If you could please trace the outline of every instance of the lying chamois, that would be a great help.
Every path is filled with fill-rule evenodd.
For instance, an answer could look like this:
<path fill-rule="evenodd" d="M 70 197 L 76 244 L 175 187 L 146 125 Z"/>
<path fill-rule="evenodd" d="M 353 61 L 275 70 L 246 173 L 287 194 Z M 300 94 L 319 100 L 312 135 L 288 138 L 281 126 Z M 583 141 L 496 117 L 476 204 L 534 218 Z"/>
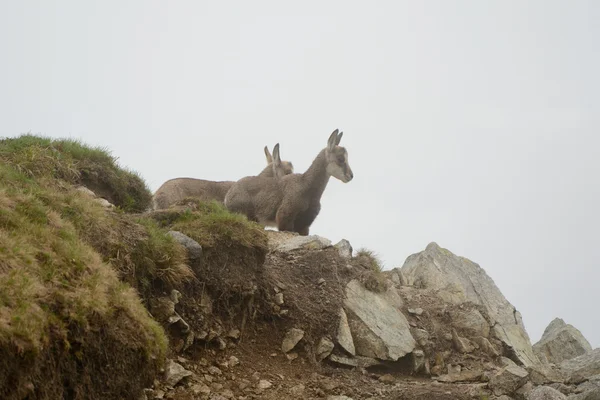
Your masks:
<path fill-rule="evenodd" d="M 320 152 L 306 172 L 302 174 L 291 174 L 278 179 L 270 177 L 246 177 L 236 182 L 230 189 L 225 198 L 225 205 L 231 211 L 246 215 L 248 219 L 259 223 L 264 226 L 276 227 L 281 231 L 289 231 L 296 232 L 303 236 L 308 235 L 310 227 L 319 213 L 321 207 L 320 200 L 331 175 L 345 183 L 353 180 L 353 173 L 348 163 L 348 154 L 345 148 L 338 146 L 343 134 L 336 129 L 329 138 L 327 147 Z M 277 164 L 281 162 L 278 148 L 273 151 L 273 167 L 277 169 Z"/>
<path fill-rule="evenodd" d="M 235 182 L 233 181 L 211 181 L 184 177 L 169 180 L 162 184 L 153 196 L 153 206 L 154 210 L 166 209 L 177 202 L 187 198 L 196 198 L 205 201 L 215 200 L 223 204 L 227 192 Z M 273 177 L 276 170 L 281 176 L 293 173 L 293 166 L 291 162 L 287 161 L 283 161 L 279 163 L 277 168 L 273 168 L 273 158 L 266 145 L 264 150 L 268 164 L 258 176 L 265 177 Z"/>

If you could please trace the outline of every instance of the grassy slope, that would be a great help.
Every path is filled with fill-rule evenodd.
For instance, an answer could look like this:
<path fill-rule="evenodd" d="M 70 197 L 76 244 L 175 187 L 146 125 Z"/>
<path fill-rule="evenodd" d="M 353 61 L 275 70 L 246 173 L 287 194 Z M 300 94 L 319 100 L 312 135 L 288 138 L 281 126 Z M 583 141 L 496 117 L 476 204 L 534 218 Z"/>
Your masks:
<path fill-rule="evenodd" d="M 155 373 L 164 358 L 167 347 L 167 340 L 163 330 L 150 316 L 134 290 L 118 278 L 128 272 L 114 268 L 106 261 L 113 261 L 116 266 L 132 265 L 145 271 L 135 276 L 147 281 L 160 280 L 180 282 L 187 279 L 176 274 L 164 274 L 174 268 L 185 269 L 184 250 L 150 222 L 136 226 L 140 232 L 136 241 L 144 243 L 134 250 L 129 248 L 119 252 L 127 263 L 109 259 L 119 239 L 128 236 L 124 229 L 135 224 L 127 221 L 127 215 L 109 212 L 70 185 L 80 183 L 101 188 L 122 210 L 138 211 L 146 208 L 152 198 L 143 181 L 133 173 L 119 168 L 114 159 L 100 149 L 89 148 L 77 142 L 65 140 L 57 141 L 28 135 L 0 141 L 0 360 L 0 398 L 18 398 L 33 386 L 37 389 L 32 398 L 44 398 L 61 393 L 77 398 L 92 390 L 99 390 L 98 398 L 108 395 L 127 397 L 140 390 Z M 96 366 L 104 362 L 113 363 L 112 372 Z M 137 380 L 121 379 L 133 373 Z"/>

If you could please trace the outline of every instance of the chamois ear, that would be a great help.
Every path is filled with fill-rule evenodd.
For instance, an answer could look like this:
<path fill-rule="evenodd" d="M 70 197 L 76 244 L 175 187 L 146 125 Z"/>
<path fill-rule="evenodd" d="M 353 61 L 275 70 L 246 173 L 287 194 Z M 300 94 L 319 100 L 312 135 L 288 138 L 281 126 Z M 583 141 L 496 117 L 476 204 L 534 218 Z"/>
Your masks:
<path fill-rule="evenodd" d="M 274 165 L 278 166 L 281 165 L 280 153 L 279 148 L 279 143 L 278 143 L 274 146 L 273 155 L 273 161 Z"/>
<path fill-rule="evenodd" d="M 266 147 L 265 145 L 264 150 L 266 157 L 268 165 L 269 164 L 273 162 L 273 159 L 271 153 L 269 151 L 267 145 Z"/>
<path fill-rule="evenodd" d="M 328 148 L 329 150 L 333 150 L 337 144 L 336 142 L 337 142 L 338 129 L 337 129 L 333 131 L 328 140 Z"/>
<path fill-rule="evenodd" d="M 336 145 L 340 145 L 339 144 L 342 138 L 343 134 L 343 132 L 341 132 L 337 135 L 336 144 Z"/>

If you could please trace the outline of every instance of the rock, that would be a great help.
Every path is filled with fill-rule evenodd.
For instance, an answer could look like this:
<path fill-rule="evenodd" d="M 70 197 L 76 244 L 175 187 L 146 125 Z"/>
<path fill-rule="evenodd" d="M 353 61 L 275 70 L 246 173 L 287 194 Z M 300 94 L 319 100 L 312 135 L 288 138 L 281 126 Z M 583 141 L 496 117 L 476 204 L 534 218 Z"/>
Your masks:
<path fill-rule="evenodd" d="M 349 318 L 349 323 L 357 356 L 358 355 L 386 360 L 396 361 L 414 350 L 416 343 L 410 331 L 410 327 L 406 318 L 399 310 L 402 301 L 395 288 L 389 288 L 385 293 L 374 293 L 366 289 L 358 280 L 354 279 L 348 283 L 345 290 L 346 296 L 344 303 L 346 310 L 352 313 L 353 318 Z"/>
<path fill-rule="evenodd" d="M 190 260 L 195 261 L 201 259 L 202 255 L 202 248 L 200 244 L 186 235 L 180 232 L 176 231 L 170 231 L 166 233 L 187 249 L 188 256 Z"/>
<path fill-rule="evenodd" d="M 489 355 L 493 357 L 498 357 L 500 354 L 487 338 L 483 337 L 476 337 L 472 340 L 479 345 L 480 349 Z"/>
<path fill-rule="evenodd" d="M 367 357 L 363 357 L 359 356 L 350 358 L 351 357 L 346 357 L 334 354 L 332 354 L 327 358 L 332 362 L 341 365 L 350 367 L 367 368 L 375 366 L 379 366 L 383 364 L 375 359 Z"/>
<path fill-rule="evenodd" d="M 228 363 L 230 367 L 234 367 L 240 364 L 240 362 L 238 358 L 234 356 L 230 356 L 228 362 Z"/>
<path fill-rule="evenodd" d="M 408 311 L 411 315 L 412 314 L 420 316 L 425 311 L 421 308 L 414 308 L 416 309 L 409 308 Z"/>
<path fill-rule="evenodd" d="M 191 387 L 192 392 L 196 395 L 202 395 L 200 394 L 208 395 L 211 393 L 211 389 L 205 384 L 203 383 L 199 383 L 194 385 Z"/>
<path fill-rule="evenodd" d="M 282 348 L 282 352 L 286 353 L 292 350 L 304 336 L 304 331 L 299 329 L 293 328 L 287 332 L 285 337 L 283 340 L 281 350 Z"/>
<path fill-rule="evenodd" d="M 470 308 L 472 309 L 460 310 L 453 310 L 450 314 L 452 326 L 464 332 L 470 336 L 480 336 L 486 338 L 489 336 L 490 330 L 490 326 L 488 322 L 476 308 Z"/>
<path fill-rule="evenodd" d="M 353 400 L 352 398 L 344 395 L 332 395 L 327 397 L 327 400 Z"/>
<path fill-rule="evenodd" d="M 318 283 L 319 286 L 321 286 L 325 284 L 326 282 L 327 281 L 323 278 L 320 278 L 317 283 Z"/>
<path fill-rule="evenodd" d="M 107 200 L 103 198 L 95 198 L 94 201 L 101 205 L 101 206 L 105 208 L 110 209 L 114 208 L 115 206 Z"/>
<path fill-rule="evenodd" d="M 84 186 L 78 186 L 74 189 L 85 195 L 89 197 L 94 198 L 96 197 L 96 194 L 91 190 Z"/>
<path fill-rule="evenodd" d="M 332 352 L 334 348 L 334 343 L 326 337 L 322 337 L 319 343 L 316 350 L 316 357 L 318 361 L 320 361 L 329 356 Z"/>
<path fill-rule="evenodd" d="M 408 257 L 401 270 L 406 278 L 409 285 L 419 288 L 426 288 L 438 291 L 439 295 L 447 301 L 456 304 L 468 302 L 483 306 L 491 319 L 490 323 L 496 336 L 509 347 L 513 349 L 520 362 L 525 366 L 536 365 L 540 363 L 533 351 L 529 337 L 523 325 L 520 314 L 505 298 L 492 280 L 479 265 L 465 258 L 456 256 L 449 251 L 440 247 L 435 243 L 430 243 L 424 251 Z"/>
<path fill-rule="evenodd" d="M 305 390 L 305 385 L 301 384 L 299 384 L 289 389 L 290 394 L 297 397 L 303 395 Z"/>
<path fill-rule="evenodd" d="M 413 371 L 415 373 L 419 373 L 420 371 L 425 369 L 426 363 L 425 353 L 421 350 L 413 350 L 412 354 L 411 352 L 412 357 Z"/>
<path fill-rule="evenodd" d="M 353 253 L 353 249 L 349 241 L 345 239 L 342 239 L 341 241 L 334 245 L 334 247 L 338 250 L 339 254 L 342 258 L 348 259 L 352 258 Z"/>
<path fill-rule="evenodd" d="M 217 367 L 215 366 L 212 366 L 208 367 L 208 372 L 209 374 L 214 376 L 218 376 L 222 375 L 222 371 Z"/>
<path fill-rule="evenodd" d="M 227 338 L 234 339 L 236 340 L 240 338 L 241 332 L 239 329 L 231 329 L 226 336 Z"/>
<path fill-rule="evenodd" d="M 453 373 L 441 376 L 436 379 L 440 382 L 448 383 L 461 382 L 474 382 L 481 381 L 482 379 L 483 372 L 479 370 L 465 370 L 457 373 Z"/>
<path fill-rule="evenodd" d="M 535 387 L 533 383 L 530 381 L 528 381 L 515 392 L 517 398 L 522 399 L 527 399 L 530 393 L 533 389 Z"/>
<path fill-rule="evenodd" d="M 227 399 L 233 399 L 235 396 L 233 392 L 229 389 L 226 389 L 221 392 L 221 396 L 222 396 Z"/>
<path fill-rule="evenodd" d="M 295 250 L 301 249 L 320 250 L 331 246 L 331 241 L 325 238 L 315 235 L 311 235 L 307 236 L 294 236 L 282 242 L 275 247 L 275 250 L 282 252 L 289 252 Z"/>
<path fill-rule="evenodd" d="M 540 341 L 533 345 L 534 351 L 539 358 L 553 364 L 559 364 L 563 361 L 568 360 L 592 351 L 592 347 L 579 330 L 571 325 L 567 324 L 560 318 L 555 318 L 545 330 Z"/>
<path fill-rule="evenodd" d="M 514 392 L 526 382 L 528 376 L 528 372 L 525 369 L 515 365 L 508 365 L 490 377 L 489 386 L 495 395 L 499 396 L 505 394 L 510 394 Z"/>
<path fill-rule="evenodd" d="M 340 346 L 347 352 L 352 355 L 356 355 L 355 348 L 352 336 L 348 322 L 347 316 L 343 308 L 340 311 L 340 318 L 338 328 L 337 337 L 337 341 Z"/>
<path fill-rule="evenodd" d="M 592 389 L 581 393 L 572 395 L 567 398 L 570 400 L 600 400 L 600 389 Z"/>
<path fill-rule="evenodd" d="M 468 339 L 459 337 L 455 329 L 453 328 L 451 332 L 452 332 L 452 338 L 453 344 L 456 350 L 461 353 L 469 353 L 473 352 L 475 348 L 474 347 L 470 342 Z"/>
<path fill-rule="evenodd" d="M 381 376 L 380 376 L 378 380 L 383 383 L 389 384 L 393 384 L 397 381 L 396 380 L 391 374 L 386 374 Z"/>
<path fill-rule="evenodd" d="M 424 347 L 427 343 L 429 340 L 429 333 L 425 330 L 417 328 L 413 328 L 411 331 L 413 336 L 419 345 L 419 346 Z"/>
<path fill-rule="evenodd" d="M 528 400 L 563 400 L 568 398 L 565 395 L 554 389 L 550 387 L 546 386 L 539 386 L 531 391 L 529 395 Z"/>
<path fill-rule="evenodd" d="M 590 352 L 572 359 L 563 361 L 559 366 L 560 370 L 570 378 L 574 378 L 578 377 L 587 378 L 600 374 L 600 347 Z"/>
<path fill-rule="evenodd" d="M 447 373 L 450 375 L 457 375 L 461 373 L 462 367 L 459 365 L 448 364 L 447 367 Z"/>
<path fill-rule="evenodd" d="M 275 296 L 275 303 L 280 306 L 282 306 L 284 304 L 284 300 L 283 293 L 277 293 Z"/>
<path fill-rule="evenodd" d="M 176 386 L 183 378 L 190 376 L 193 374 L 192 372 L 187 370 L 181 365 L 177 363 L 172 360 L 168 360 L 165 370 L 165 384 L 172 387 Z"/>
<path fill-rule="evenodd" d="M 298 358 L 298 353 L 294 352 L 290 352 L 285 354 L 287 359 L 290 361 L 292 361 Z"/>
<path fill-rule="evenodd" d="M 264 389 L 262 390 L 268 389 L 272 387 L 272 383 L 270 381 L 266 380 L 260 380 L 257 385 L 258 390 L 259 389 Z"/>

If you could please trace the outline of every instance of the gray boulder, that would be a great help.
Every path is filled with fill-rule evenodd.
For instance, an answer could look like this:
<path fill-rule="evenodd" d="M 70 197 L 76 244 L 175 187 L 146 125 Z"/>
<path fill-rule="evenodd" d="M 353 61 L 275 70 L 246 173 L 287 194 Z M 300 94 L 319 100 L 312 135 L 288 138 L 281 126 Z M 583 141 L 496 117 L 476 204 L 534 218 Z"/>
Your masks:
<path fill-rule="evenodd" d="M 325 238 L 315 235 L 310 235 L 308 236 L 293 236 L 288 239 L 283 241 L 276 246 L 275 250 L 282 252 L 289 252 L 295 250 L 301 249 L 314 250 L 320 250 L 331 246 L 331 242 L 329 239 Z"/>
<path fill-rule="evenodd" d="M 170 231 L 166 233 L 187 249 L 189 259 L 193 261 L 199 260 L 202 256 L 202 248 L 200 244 L 186 235 L 180 232 L 176 231 Z"/>
<path fill-rule="evenodd" d="M 424 251 L 408 257 L 401 270 L 409 285 L 419 288 L 427 288 L 439 291 L 438 295 L 446 301 L 455 304 L 470 302 L 483 306 L 489 315 L 495 336 L 513 349 L 520 362 L 525 366 L 536 366 L 541 364 L 533 351 L 530 339 L 525 329 L 519 312 L 508 301 L 503 295 L 493 281 L 479 265 L 463 257 L 457 256 L 447 250 L 440 247 L 435 243 L 430 243 Z"/>
<path fill-rule="evenodd" d="M 187 370 L 181 365 L 177 363 L 170 359 L 167 363 L 165 370 L 165 381 L 166 385 L 172 387 L 176 385 L 184 378 L 192 375 L 193 373 Z"/>
<path fill-rule="evenodd" d="M 343 308 L 340 311 L 340 318 L 337 335 L 337 342 L 345 351 L 354 356 L 356 353 L 354 344 L 350 328 L 348 322 L 347 316 Z"/>
<path fill-rule="evenodd" d="M 545 330 L 540 341 L 533 345 L 534 351 L 540 360 L 555 364 L 559 364 L 563 361 L 568 360 L 592 351 L 592 347 L 579 330 L 569 324 L 566 324 L 561 318 L 555 318 Z"/>
<path fill-rule="evenodd" d="M 588 378 L 600 374 L 600 347 L 590 352 L 572 359 L 563 361 L 560 365 L 560 370 L 569 378 Z"/>
<path fill-rule="evenodd" d="M 568 398 L 563 394 L 557 390 L 547 386 L 539 386 L 531 391 L 529 394 L 528 400 L 563 400 Z"/>
<path fill-rule="evenodd" d="M 368 290 L 357 280 L 353 280 L 348 283 L 345 291 L 346 297 L 344 305 L 348 315 L 350 327 L 357 355 L 385 360 L 396 361 L 415 349 L 416 343 L 410 331 L 410 326 L 406 318 L 398 309 L 403 305 L 402 300 L 394 288 L 389 289 L 383 293 L 375 293 Z"/>
<path fill-rule="evenodd" d="M 352 257 L 353 253 L 353 249 L 349 241 L 345 239 L 342 239 L 341 241 L 334 245 L 334 246 L 338 251 L 341 257 L 347 259 L 353 258 Z"/>
<path fill-rule="evenodd" d="M 527 381 L 528 373 L 525 369 L 515 365 L 509 365 L 490 377 L 489 386 L 497 396 L 508 394 L 509 395 L 513 393 Z"/>

